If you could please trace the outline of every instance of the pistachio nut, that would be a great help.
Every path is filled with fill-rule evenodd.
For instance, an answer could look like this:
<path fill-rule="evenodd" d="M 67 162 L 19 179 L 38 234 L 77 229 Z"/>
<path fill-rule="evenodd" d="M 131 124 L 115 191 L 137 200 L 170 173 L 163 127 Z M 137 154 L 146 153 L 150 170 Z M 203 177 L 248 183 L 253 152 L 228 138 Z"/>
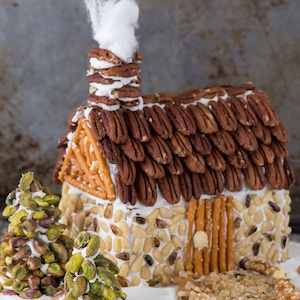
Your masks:
<path fill-rule="evenodd" d="M 28 172 L 24 174 L 23 174 L 20 179 L 19 186 L 18 186 L 21 192 L 24 191 L 29 188 L 31 183 L 33 182 L 34 178 L 34 173 L 32 172 Z"/>
<path fill-rule="evenodd" d="M 23 221 L 21 225 L 23 228 L 24 229 L 29 232 L 31 231 L 35 231 L 37 228 L 37 222 L 35 220 L 29 219 L 25 219 L 27 220 Z"/>
<path fill-rule="evenodd" d="M 12 207 L 10 206 L 6 206 L 3 211 L 2 214 L 5 217 L 9 217 L 13 215 L 17 210 L 18 209 L 17 206 Z"/>
<path fill-rule="evenodd" d="M 74 246 L 74 240 L 71 238 L 67 236 L 62 234 L 58 239 L 57 241 L 61 242 L 65 247 L 68 250 L 72 250 Z"/>
<path fill-rule="evenodd" d="M 45 196 L 43 200 L 49 204 L 50 205 L 54 205 L 58 203 L 60 199 L 60 197 L 54 194 L 49 194 Z"/>
<path fill-rule="evenodd" d="M 58 220 L 58 219 L 61 215 L 61 210 L 59 208 L 55 207 L 49 207 L 44 210 L 47 215 L 49 218 L 53 218 L 54 220 Z"/>
<path fill-rule="evenodd" d="M 33 199 L 36 204 L 40 207 L 42 208 L 46 208 L 49 207 L 49 203 L 43 200 L 45 199 L 38 196 L 35 196 Z"/>
<path fill-rule="evenodd" d="M 32 274 L 38 276 L 40 278 L 44 278 L 45 276 L 44 272 L 42 270 L 38 269 L 35 270 L 34 271 L 33 269 Z"/>
<path fill-rule="evenodd" d="M 96 255 L 100 248 L 100 239 L 98 235 L 92 235 L 86 247 L 86 257 L 91 257 L 95 255 Z"/>
<path fill-rule="evenodd" d="M 43 294 L 48 295 L 46 296 L 54 297 L 54 295 L 56 295 L 60 290 L 60 288 L 56 288 L 52 286 L 48 286 L 42 289 Z"/>
<path fill-rule="evenodd" d="M 33 212 L 32 217 L 34 220 L 40 220 L 46 218 L 47 216 L 46 212 L 43 210 L 37 210 Z"/>
<path fill-rule="evenodd" d="M 47 273 L 56 277 L 60 277 L 64 275 L 65 272 L 64 271 L 58 263 L 50 263 L 47 270 Z"/>
<path fill-rule="evenodd" d="M 16 226 L 22 223 L 21 219 L 28 216 L 28 212 L 25 210 L 21 210 L 17 212 L 9 218 L 10 225 L 12 226 Z"/>
<path fill-rule="evenodd" d="M 29 271 L 28 269 L 25 261 L 20 261 L 22 262 L 17 263 L 13 268 L 11 272 L 11 275 L 14 280 L 20 280 L 20 281 L 24 279 L 27 275 Z"/>
<path fill-rule="evenodd" d="M 57 287 L 59 286 L 59 279 L 51 275 L 49 275 L 41 279 L 41 285 L 42 287 L 46 287 L 50 286 Z"/>
<path fill-rule="evenodd" d="M 116 287 L 118 288 L 120 287 L 118 283 L 116 277 L 115 279 L 115 275 L 108 270 L 103 268 L 97 267 L 97 274 L 101 280 L 104 284 L 112 287 Z"/>
<path fill-rule="evenodd" d="M 42 255 L 42 258 L 44 262 L 49 264 L 50 263 L 56 262 L 56 258 L 54 253 L 52 251 L 48 250 L 45 251 L 47 252 Z"/>
<path fill-rule="evenodd" d="M 103 290 L 102 297 L 107 300 L 116 300 L 117 298 L 115 293 L 109 286 L 105 285 Z"/>
<path fill-rule="evenodd" d="M 30 185 L 30 190 L 33 192 L 41 191 L 43 188 L 41 184 L 34 178 L 31 184 Z"/>
<path fill-rule="evenodd" d="M 3 281 L 3 286 L 12 286 L 12 285 L 14 281 L 14 279 L 10 278 L 8 278 Z"/>
<path fill-rule="evenodd" d="M 96 275 L 96 267 L 92 262 L 88 260 L 84 260 L 81 266 L 83 273 L 83 274 L 88 281 L 89 279 L 89 281 L 94 279 Z"/>
<path fill-rule="evenodd" d="M 15 204 L 16 198 L 16 190 L 15 190 L 11 192 L 7 195 L 5 203 L 8 206 L 15 206 L 16 202 Z"/>
<path fill-rule="evenodd" d="M 88 243 L 90 239 L 90 237 L 88 233 L 89 232 L 83 231 L 81 231 L 77 236 L 77 237 L 74 242 L 74 247 L 77 248 L 84 248 Z"/>
<path fill-rule="evenodd" d="M 97 254 L 99 255 L 94 259 L 94 261 L 97 267 L 102 267 L 110 270 L 112 273 L 117 274 L 119 273 L 119 269 L 117 265 L 113 262 L 105 257 L 101 254 Z"/>
<path fill-rule="evenodd" d="M 19 225 L 11 227 L 9 223 L 8 230 L 9 231 L 10 231 L 14 233 L 15 235 L 19 236 L 26 237 L 26 233 L 25 235 L 23 228 L 22 227 L 22 225 Z"/>
<path fill-rule="evenodd" d="M 36 270 L 40 268 L 42 264 L 41 261 L 41 259 L 36 257 L 28 257 L 26 262 L 27 266 L 30 271 Z"/>
<path fill-rule="evenodd" d="M 48 230 L 47 230 L 45 234 L 47 237 L 49 241 L 53 241 L 57 239 L 62 233 L 65 230 L 66 226 L 62 224 L 52 224 Z"/>
<path fill-rule="evenodd" d="M 64 282 L 66 290 L 69 291 L 73 286 L 73 281 L 75 277 L 75 275 L 74 274 L 70 272 L 66 272 L 64 278 Z"/>
<path fill-rule="evenodd" d="M 32 253 L 31 249 L 29 245 L 25 245 L 23 246 L 13 255 L 13 259 L 15 260 L 19 260 L 29 257 Z"/>
<path fill-rule="evenodd" d="M 38 221 L 39 226 L 40 226 L 46 229 L 50 228 L 51 224 L 52 226 L 53 220 L 50 218 L 45 218 Z"/>
<path fill-rule="evenodd" d="M 67 294 L 64 299 L 67 300 L 77 300 L 79 299 L 72 294 L 72 290 L 70 290 Z"/>
<path fill-rule="evenodd" d="M 29 231 L 27 232 L 26 233 L 26 237 L 29 239 L 33 239 L 38 237 L 39 236 L 39 232 L 37 231 Z"/>
<path fill-rule="evenodd" d="M 41 254 L 45 254 L 47 251 L 47 246 L 45 242 L 41 239 L 39 238 L 37 238 L 33 240 L 33 247 L 37 253 Z"/>
<path fill-rule="evenodd" d="M 31 197 L 31 193 L 28 189 L 20 194 L 20 205 L 21 205 L 27 208 L 25 209 L 33 210 L 37 209 L 38 206 L 37 205 L 32 199 Z"/>
<path fill-rule="evenodd" d="M 69 255 L 64 245 L 60 243 L 56 242 L 52 242 L 54 243 L 50 243 L 49 246 L 50 250 L 53 251 L 54 254 L 58 262 L 66 263 L 68 261 L 69 257 Z"/>
<path fill-rule="evenodd" d="M 9 245 L 14 248 L 18 248 L 24 245 L 27 241 L 27 239 L 23 237 L 15 236 L 17 237 L 11 237 L 9 240 Z"/>
<path fill-rule="evenodd" d="M 23 291 L 19 293 L 19 295 L 21 298 L 28 299 L 36 299 L 41 297 L 42 295 L 41 291 L 39 290 L 32 289 L 28 289 L 28 290 Z"/>
<path fill-rule="evenodd" d="M 89 283 L 90 288 L 90 292 L 95 294 L 97 295 L 101 295 L 103 293 L 103 289 L 104 287 L 103 283 L 102 283 L 97 280 L 94 282 Z"/>
<path fill-rule="evenodd" d="M 75 273 L 79 271 L 84 260 L 81 253 L 74 253 L 76 254 L 72 255 L 68 262 L 66 264 L 66 270 L 70 272 Z"/>
<path fill-rule="evenodd" d="M 33 289 L 39 289 L 40 283 L 41 283 L 41 279 L 37 276 L 30 274 L 27 278 L 28 283 L 30 288 Z"/>
<path fill-rule="evenodd" d="M 75 297 L 79 297 L 83 295 L 87 287 L 87 281 L 85 277 L 81 275 L 77 276 L 76 276 L 73 282 L 73 288 L 71 289 L 72 293 Z"/>

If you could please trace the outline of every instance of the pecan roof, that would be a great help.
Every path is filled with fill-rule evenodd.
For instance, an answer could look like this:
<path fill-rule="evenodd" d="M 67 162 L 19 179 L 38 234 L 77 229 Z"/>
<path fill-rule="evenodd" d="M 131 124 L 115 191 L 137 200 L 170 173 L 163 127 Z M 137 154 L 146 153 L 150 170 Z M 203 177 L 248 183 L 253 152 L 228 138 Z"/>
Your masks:
<path fill-rule="evenodd" d="M 242 190 L 243 181 L 253 190 L 261 189 L 268 184 L 274 189 L 290 189 L 296 180 L 286 146 L 288 135 L 268 99 L 267 95 L 255 89 L 253 84 L 248 83 L 240 86 L 211 86 L 203 90 L 191 90 L 176 96 L 168 97 L 167 103 L 160 104 L 160 94 L 150 95 L 143 97 L 146 101 L 142 110 L 133 111 L 125 109 L 111 111 L 92 106 L 88 121 L 99 148 L 107 161 L 117 166 L 116 186 L 120 199 L 125 203 L 129 202 L 133 204 L 137 201 L 149 206 L 154 205 L 158 194 L 157 189 L 169 203 L 177 203 L 181 195 L 188 201 L 191 197 L 198 198 L 203 194 L 213 195 L 222 192 L 224 188 L 233 192 Z M 60 155 L 54 177 L 58 183 L 58 175 L 65 156 Z M 65 152 L 67 134 L 59 140 L 58 146 Z M 69 121 L 69 131 L 75 131 L 77 125 Z M 87 107 L 79 107 L 78 110 L 83 110 Z"/>
<path fill-rule="evenodd" d="M 57 147 L 62 149 L 54 173 L 54 182 L 59 183 L 66 180 L 72 184 L 77 182 L 79 187 L 102 198 L 114 199 L 115 193 L 105 193 L 113 185 L 116 193 L 122 202 L 134 204 L 138 201 L 147 206 L 153 206 L 160 193 L 170 204 L 178 203 L 182 195 L 188 201 L 192 198 L 198 199 L 203 194 L 215 195 L 226 189 L 232 192 L 241 191 L 245 184 L 252 190 L 261 190 L 267 185 L 274 189 L 290 189 L 296 180 L 287 149 L 288 133 L 280 121 L 266 94 L 259 90 L 251 82 L 236 86 L 229 85 L 225 86 L 213 85 L 202 90 L 192 89 L 177 95 L 169 93 L 158 93 L 141 97 L 136 78 L 140 68 L 136 62 L 142 58 L 138 55 L 133 63 L 117 65 L 105 70 L 93 70 L 88 76 L 89 82 L 100 82 L 99 79 L 110 79 L 103 74 L 130 77 L 129 84 L 113 91 L 112 96 L 97 96 L 94 90 L 90 91 L 87 105 L 76 108 L 68 122 L 69 129 L 59 140 Z M 94 50 L 90 52 L 90 56 L 108 57 L 107 60 L 118 60 L 112 54 Z M 117 174 L 105 172 L 103 156 L 110 165 L 116 165 Z M 116 176 L 106 181 L 106 176 Z M 81 119 L 73 116 L 82 115 Z"/>

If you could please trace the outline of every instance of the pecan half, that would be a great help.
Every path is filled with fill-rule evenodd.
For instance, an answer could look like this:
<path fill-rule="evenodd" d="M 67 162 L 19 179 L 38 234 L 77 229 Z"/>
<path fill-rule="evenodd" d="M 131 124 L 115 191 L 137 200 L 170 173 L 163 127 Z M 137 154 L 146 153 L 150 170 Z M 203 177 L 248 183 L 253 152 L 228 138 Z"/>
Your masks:
<path fill-rule="evenodd" d="M 106 61 L 114 64 L 118 64 L 118 65 L 122 63 L 122 60 L 109 50 L 100 48 L 94 48 L 90 50 L 88 54 L 89 57 L 93 57 L 99 60 Z"/>
<path fill-rule="evenodd" d="M 265 166 L 265 175 L 268 182 L 274 190 L 275 189 L 282 189 L 285 183 L 285 175 L 284 168 L 281 162 L 281 160 L 280 158 L 276 158 L 273 163 L 267 164 Z"/>
<path fill-rule="evenodd" d="M 278 125 L 279 121 L 277 113 L 275 111 L 271 105 L 266 95 L 267 94 L 261 93 L 263 92 L 256 91 L 255 93 L 251 94 L 249 94 L 246 98 L 248 102 L 248 103 L 256 114 L 258 118 L 259 119 L 260 119 L 265 126 L 270 126 L 270 127 Z"/>
<path fill-rule="evenodd" d="M 83 106 L 79 106 L 75 108 L 70 116 L 68 120 L 68 128 L 72 130 L 73 130 L 77 127 L 77 123 L 79 118 L 77 118 L 79 117 L 77 116 L 82 114 L 85 107 Z"/>
<path fill-rule="evenodd" d="M 138 87 L 132 86 L 123 86 L 123 87 L 116 89 L 115 88 L 112 92 L 112 95 L 117 98 L 137 98 L 141 96 L 141 91 Z"/>
<path fill-rule="evenodd" d="M 87 78 L 88 81 L 91 82 L 99 83 L 104 84 L 111 84 L 115 81 L 113 79 L 107 78 L 104 77 L 97 73 L 92 74 L 94 75 L 88 75 Z"/>
<path fill-rule="evenodd" d="M 213 115 L 215 120 L 217 121 L 221 128 L 222 128 L 226 131 L 230 131 L 231 132 L 237 129 L 237 121 L 235 116 L 232 110 L 226 101 L 225 101 L 220 98 L 219 97 L 218 101 L 210 101 L 209 100 L 208 107 L 211 111 Z"/>
<path fill-rule="evenodd" d="M 258 149 L 254 151 L 249 153 L 251 160 L 254 164 L 262 166 L 266 163 L 268 164 L 273 163 L 274 159 L 275 159 L 275 155 L 273 151 L 270 146 L 260 143 Z"/>
<path fill-rule="evenodd" d="M 284 188 L 288 190 L 295 184 L 296 179 L 294 170 L 291 162 L 289 158 L 285 158 L 283 164 L 284 165 L 285 179 Z"/>
<path fill-rule="evenodd" d="M 187 136 L 183 135 L 180 131 L 174 129 L 173 134 L 169 140 L 168 139 L 171 151 L 176 155 L 180 157 L 184 157 L 190 155 L 192 152 L 192 146 Z"/>
<path fill-rule="evenodd" d="M 164 104 L 172 103 L 174 99 L 174 95 L 172 93 L 166 92 L 157 92 L 159 93 L 155 93 L 155 98 L 157 103 Z"/>
<path fill-rule="evenodd" d="M 246 150 L 251 151 L 255 151 L 258 147 L 258 143 L 256 137 L 252 131 L 249 127 L 246 127 L 238 123 L 237 130 L 233 132 L 233 136 L 234 136 L 238 144 Z"/>
<path fill-rule="evenodd" d="M 231 164 L 236 168 L 243 169 L 247 167 L 249 162 L 249 157 L 247 151 L 244 150 L 241 146 L 237 145 L 236 144 L 236 149 L 234 153 L 233 154 L 226 157 L 227 161 Z"/>
<path fill-rule="evenodd" d="M 189 171 L 185 170 L 179 176 L 179 181 L 181 192 L 182 195 L 185 200 L 188 201 L 193 197 L 193 187 L 191 179 L 191 175 Z"/>
<path fill-rule="evenodd" d="M 141 162 L 140 161 L 139 165 L 141 168 L 147 175 L 156 179 L 162 178 L 165 175 L 164 166 L 158 163 L 148 155 L 145 155 L 145 159 Z"/>
<path fill-rule="evenodd" d="M 108 76 L 114 76 L 127 77 L 125 78 L 136 76 L 140 72 L 140 68 L 139 64 L 133 63 L 131 64 L 120 64 L 122 65 L 112 67 L 107 69 L 103 69 L 99 70 L 99 72 L 101 75 Z"/>
<path fill-rule="evenodd" d="M 236 118 L 242 125 L 247 126 L 252 126 L 257 124 L 257 118 L 253 110 L 252 109 L 242 97 L 231 97 L 227 100 L 230 105 L 236 117 Z"/>
<path fill-rule="evenodd" d="M 56 147 L 57 148 L 67 147 L 68 139 L 68 134 L 74 130 L 70 130 L 70 129 L 68 130 L 59 138 L 57 142 Z"/>
<path fill-rule="evenodd" d="M 283 143 L 276 139 L 273 139 L 271 144 L 270 147 L 274 153 L 276 158 L 287 158 L 289 156 L 289 152 L 287 147 L 286 144 Z"/>
<path fill-rule="evenodd" d="M 235 152 L 236 144 L 232 136 L 229 132 L 224 130 L 220 128 L 216 133 L 210 134 L 208 136 L 210 140 L 217 148 L 219 151 L 226 155 L 230 155 L 234 153 Z"/>
<path fill-rule="evenodd" d="M 151 155 L 154 160 L 161 164 L 169 164 L 171 161 L 172 157 L 172 153 L 169 147 L 165 141 L 159 136 L 155 134 L 152 134 L 149 141 L 146 143 L 144 143 L 144 147 L 147 152 Z"/>
<path fill-rule="evenodd" d="M 222 193 L 224 189 L 224 179 L 223 175 L 221 171 L 218 171 L 211 169 L 212 173 L 213 171 L 215 176 L 214 175 L 216 190 L 219 192 L 217 193 Z"/>
<path fill-rule="evenodd" d="M 112 98 L 109 98 L 105 96 L 98 96 L 93 93 L 87 97 L 87 102 L 91 105 L 96 105 L 103 104 L 109 106 L 121 105 L 120 104 L 120 100 Z"/>
<path fill-rule="evenodd" d="M 194 149 L 202 155 L 206 155 L 210 153 L 212 149 L 212 146 L 207 136 L 198 132 L 194 135 L 190 135 L 189 138 L 190 141 Z"/>
<path fill-rule="evenodd" d="M 187 168 L 192 172 L 199 173 L 203 173 L 205 170 L 205 162 L 203 157 L 200 153 L 196 152 L 192 152 L 191 154 L 183 158 L 182 157 L 182 161 Z"/>
<path fill-rule="evenodd" d="M 227 189 L 232 192 L 237 191 L 241 191 L 242 189 L 242 174 L 241 169 L 234 168 L 232 165 L 228 164 L 227 164 L 226 168 L 223 173 L 224 179 L 224 184 Z"/>
<path fill-rule="evenodd" d="M 179 179 L 177 175 L 172 175 L 168 173 L 165 174 L 167 175 L 157 181 L 158 185 L 163 197 L 167 200 L 167 202 L 171 204 L 175 204 L 179 202 L 181 194 L 180 188 Z"/>
<path fill-rule="evenodd" d="M 136 167 L 133 161 L 126 156 L 125 154 L 121 153 L 121 156 L 120 160 L 117 165 L 118 172 L 121 177 L 124 184 L 129 185 L 130 185 L 134 184 L 136 176 Z"/>
<path fill-rule="evenodd" d="M 121 202 L 125 204 L 129 202 L 131 205 L 135 205 L 137 201 L 137 195 L 136 190 L 134 185 L 126 185 L 122 180 L 120 174 L 117 173 L 116 176 L 116 183 L 118 191 L 118 194 L 120 198 Z"/>
<path fill-rule="evenodd" d="M 213 133 L 217 131 L 218 130 L 218 126 L 212 114 L 208 108 L 206 106 L 199 102 L 198 101 L 196 105 L 188 105 L 187 109 L 193 117 L 195 121 L 195 123 L 200 132 L 207 134 Z"/>
<path fill-rule="evenodd" d="M 171 174 L 174 175 L 178 175 L 182 173 L 183 171 L 183 167 L 180 159 L 177 155 L 173 155 L 173 157 L 170 163 L 165 165 L 166 170 Z"/>
<path fill-rule="evenodd" d="M 126 110 L 128 111 L 124 112 L 124 117 L 125 117 L 128 129 L 133 137 L 141 142 L 145 142 L 149 141 L 150 137 L 150 130 L 145 117 L 143 113 L 139 110 L 135 111 Z"/>
<path fill-rule="evenodd" d="M 200 176 L 202 174 L 198 173 L 191 173 L 191 177 L 192 187 L 193 195 L 195 199 L 199 199 L 201 195 L 202 191 L 202 188 Z"/>
<path fill-rule="evenodd" d="M 250 82 L 247 82 L 236 86 L 232 86 L 230 85 L 226 87 L 224 87 L 226 90 L 229 96 L 234 96 L 241 95 L 243 94 L 249 90 L 254 90 L 255 88 L 255 87 L 254 83 Z"/>
<path fill-rule="evenodd" d="M 211 168 L 207 166 L 205 169 L 205 172 L 203 173 L 198 174 L 200 179 L 203 192 L 204 193 L 210 195 L 214 195 L 216 192 L 216 185 L 215 183 L 216 181 L 214 177 L 214 173 L 212 169 L 209 169 Z"/>
<path fill-rule="evenodd" d="M 61 170 L 62 164 L 63 166 L 64 157 L 66 153 L 66 149 L 64 147 L 59 153 L 58 158 L 57 156 L 57 161 L 53 171 L 52 178 L 53 183 L 58 185 L 62 183 L 60 179 L 59 178 L 59 174 Z"/>
<path fill-rule="evenodd" d="M 135 186 L 137 193 L 138 200 L 144 205 L 147 206 L 152 206 L 156 203 L 157 197 L 156 184 L 155 180 L 151 177 L 150 177 L 145 173 L 141 170 L 137 169 L 137 173 L 136 177 Z"/>
<path fill-rule="evenodd" d="M 123 114 L 118 110 L 114 111 L 102 110 L 101 113 L 101 117 L 103 125 L 108 136 L 114 143 L 121 144 L 125 142 L 128 138 L 128 132 L 125 120 Z"/>
<path fill-rule="evenodd" d="M 286 129 L 280 121 L 279 124 L 276 126 L 270 128 L 270 131 L 272 135 L 276 137 L 279 141 L 283 143 L 287 143 L 289 141 L 289 137 L 288 133 Z"/>
<path fill-rule="evenodd" d="M 196 132 L 196 126 L 194 121 L 192 117 L 184 107 L 179 104 L 176 103 L 172 105 L 166 104 L 165 109 L 166 113 L 170 120 L 178 131 L 185 135 L 189 135 L 197 133 Z"/>
<path fill-rule="evenodd" d="M 200 91 L 199 89 L 189 89 L 177 95 L 174 99 L 175 102 L 183 104 L 187 104 L 199 99 L 198 96 L 198 95 Z"/>
<path fill-rule="evenodd" d="M 215 148 L 213 148 L 211 152 L 207 155 L 203 156 L 206 164 L 212 168 L 213 169 L 219 171 L 224 171 L 226 167 L 226 163 L 224 158 L 220 151 Z"/>
<path fill-rule="evenodd" d="M 113 142 L 106 136 L 104 137 L 103 137 L 99 143 L 100 147 L 101 150 L 103 155 L 109 163 L 114 164 L 119 163 L 121 160 L 121 155 L 120 146 L 117 144 Z"/>
<path fill-rule="evenodd" d="M 94 136 L 97 141 L 99 141 L 103 138 L 104 134 L 103 127 L 102 128 L 102 124 L 100 121 L 100 117 L 97 111 L 93 110 L 92 109 L 89 115 L 89 120 L 90 126 L 94 135 Z"/>
<path fill-rule="evenodd" d="M 258 140 L 259 140 L 263 143 L 267 145 L 269 145 L 272 141 L 271 132 L 270 134 L 269 128 L 263 125 L 261 121 L 258 120 L 256 125 L 255 125 L 251 127 L 252 131 Z"/>
<path fill-rule="evenodd" d="M 125 143 L 121 144 L 120 146 L 123 152 L 132 160 L 136 162 L 140 162 L 144 160 L 145 156 L 145 152 L 142 143 L 137 140 L 133 138 L 129 135 L 128 138 Z"/>
<path fill-rule="evenodd" d="M 263 168 L 261 166 L 257 166 L 249 162 L 249 163 L 247 167 L 248 168 L 242 169 L 246 183 L 249 187 L 250 188 L 254 190 L 259 190 L 263 188 L 266 184 L 266 180 L 265 176 L 263 172 Z"/>
<path fill-rule="evenodd" d="M 156 105 L 155 105 L 151 107 L 152 108 L 145 106 L 144 109 L 144 114 L 149 125 L 158 135 L 165 139 L 167 139 L 171 137 L 173 129 L 172 125 L 168 117 L 164 111 L 160 106 Z"/>

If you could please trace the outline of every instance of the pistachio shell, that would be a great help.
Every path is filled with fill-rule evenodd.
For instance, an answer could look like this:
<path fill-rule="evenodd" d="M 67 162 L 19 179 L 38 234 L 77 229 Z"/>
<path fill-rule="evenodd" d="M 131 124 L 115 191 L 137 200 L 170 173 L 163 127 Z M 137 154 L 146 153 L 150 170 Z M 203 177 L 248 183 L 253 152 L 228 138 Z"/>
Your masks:
<path fill-rule="evenodd" d="M 90 257 L 96 255 L 99 250 L 100 246 L 100 239 L 98 235 L 92 235 L 90 239 L 86 248 L 86 257 Z"/>

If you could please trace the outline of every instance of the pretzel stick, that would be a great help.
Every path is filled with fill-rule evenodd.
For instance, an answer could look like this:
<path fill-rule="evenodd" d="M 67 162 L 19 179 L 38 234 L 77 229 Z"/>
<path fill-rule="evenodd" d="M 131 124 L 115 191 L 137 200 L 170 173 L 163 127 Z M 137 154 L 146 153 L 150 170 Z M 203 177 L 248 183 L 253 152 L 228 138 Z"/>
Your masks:
<path fill-rule="evenodd" d="M 202 201 L 206 202 L 205 203 L 205 219 L 204 228 L 207 235 L 208 240 L 208 244 L 207 247 L 204 248 L 203 253 L 204 258 L 203 265 L 203 272 L 206 276 L 207 275 L 210 273 L 210 258 L 211 238 L 211 201 L 210 199 L 206 199 Z"/>
<path fill-rule="evenodd" d="M 81 152 L 80 151 L 79 147 L 76 147 L 72 150 L 74 150 L 75 155 L 77 159 L 80 164 L 81 167 L 84 171 L 87 177 L 87 182 L 89 182 L 92 188 L 96 189 L 96 184 L 92 177 L 92 175 L 88 166 L 86 163 L 85 159 Z"/>
<path fill-rule="evenodd" d="M 107 196 L 105 191 L 101 191 L 99 190 L 93 189 L 89 187 L 85 184 L 82 182 L 72 178 L 68 175 L 65 176 L 65 181 L 81 190 L 86 192 L 90 194 L 103 199 L 107 199 Z"/>
<path fill-rule="evenodd" d="M 90 166 L 91 168 L 92 163 L 92 159 L 90 153 L 90 143 L 86 135 L 83 140 L 84 150 L 84 152 L 83 152 L 85 155 L 88 166 Z"/>
<path fill-rule="evenodd" d="M 83 127 L 87 134 L 92 145 L 97 160 L 99 164 L 99 170 L 102 181 L 103 180 L 107 194 L 108 199 L 110 200 L 114 200 L 115 198 L 115 193 L 113 183 L 111 179 L 110 172 L 105 160 L 96 141 L 91 129 L 88 125 L 86 120 L 84 120 L 83 125 Z"/>
<path fill-rule="evenodd" d="M 90 169 L 92 174 L 96 175 L 95 176 L 95 180 L 98 186 L 99 186 L 104 190 L 105 190 L 105 186 L 102 179 L 101 178 L 99 172 L 98 174 L 99 169 L 99 165 L 96 159 L 94 151 L 91 151 L 90 155 L 91 157 L 92 162 L 93 162 Z"/>
<path fill-rule="evenodd" d="M 219 229 L 220 214 L 221 204 L 221 198 L 219 197 L 215 197 L 217 198 L 214 198 L 213 208 L 212 217 L 212 236 L 211 257 L 211 271 L 213 272 L 217 272 L 219 271 L 218 260 L 218 253 L 219 247 L 218 243 Z"/>
<path fill-rule="evenodd" d="M 203 250 L 201 249 L 196 248 L 195 250 L 194 248 L 194 268 L 195 278 L 200 278 L 203 274 Z M 203 200 L 199 200 L 198 203 L 196 214 L 196 232 L 205 230 L 204 229 L 204 225 L 205 209 L 205 204 Z"/>
<path fill-rule="evenodd" d="M 226 199 L 224 195 L 220 195 L 221 203 L 220 218 L 220 222 L 219 227 L 220 225 L 219 236 L 219 271 L 221 272 L 225 272 L 227 267 L 226 260 L 226 241 L 225 237 L 226 233 L 226 216 L 225 218 L 226 210 Z"/>
<path fill-rule="evenodd" d="M 193 235 L 193 229 L 194 225 L 195 215 L 197 204 L 197 200 L 193 198 L 191 199 L 190 199 L 188 207 L 188 216 L 187 214 L 188 228 L 187 240 L 186 251 L 186 271 L 193 271 L 193 266 L 191 256 L 192 247 Z"/>
<path fill-rule="evenodd" d="M 99 174 L 100 173 L 96 173 L 94 176 L 96 183 L 102 190 L 105 190 L 105 186 Z"/>
<path fill-rule="evenodd" d="M 67 150 L 66 151 L 66 155 L 65 153 L 63 164 L 60 171 L 58 175 L 59 180 L 63 182 L 63 181 L 68 169 L 70 161 L 71 161 L 71 157 L 73 153 L 72 145 L 71 144 Z M 72 138 L 72 142 L 77 143 L 78 143 L 81 131 L 82 131 L 82 122 L 81 122 L 83 117 L 81 117 L 78 122 L 77 128 L 76 129 L 74 133 Z"/>
<path fill-rule="evenodd" d="M 227 218 L 227 270 L 233 270 L 234 268 L 234 251 L 233 247 L 234 231 L 234 218 L 233 201 L 233 197 L 228 195 L 226 208 Z"/>

